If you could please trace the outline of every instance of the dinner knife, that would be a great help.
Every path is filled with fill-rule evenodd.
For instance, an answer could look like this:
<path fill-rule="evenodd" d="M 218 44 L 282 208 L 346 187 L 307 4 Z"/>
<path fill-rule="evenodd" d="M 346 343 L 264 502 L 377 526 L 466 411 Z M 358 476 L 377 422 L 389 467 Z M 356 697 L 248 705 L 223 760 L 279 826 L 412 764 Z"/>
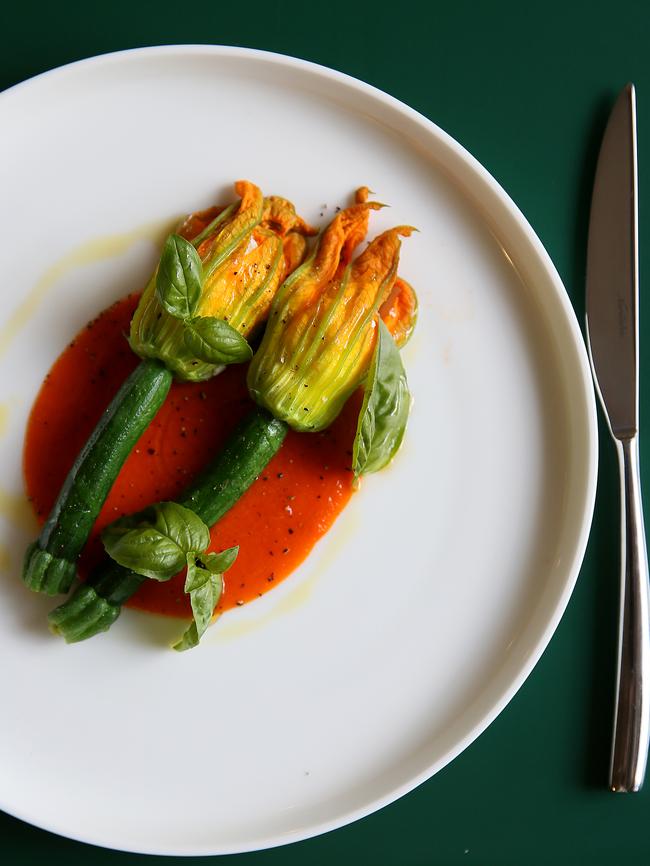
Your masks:
<path fill-rule="evenodd" d="M 621 586 L 618 663 L 613 739 L 609 781 L 611 790 L 617 792 L 639 791 L 645 775 L 650 727 L 650 639 L 648 565 L 641 498 L 638 444 L 638 274 L 636 107 L 634 85 L 628 84 L 618 98 L 610 115 L 599 154 L 592 197 L 587 254 L 586 303 L 589 350 L 596 387 L 618 454 L 621 496 Z"/>

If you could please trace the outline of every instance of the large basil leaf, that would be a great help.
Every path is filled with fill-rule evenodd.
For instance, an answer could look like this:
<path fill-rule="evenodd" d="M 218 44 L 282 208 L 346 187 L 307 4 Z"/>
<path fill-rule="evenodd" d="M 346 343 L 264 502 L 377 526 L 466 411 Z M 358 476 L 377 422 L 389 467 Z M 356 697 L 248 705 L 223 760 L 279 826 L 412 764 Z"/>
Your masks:
<path fill-rule="evenodd" d="M 209 625 L 215 608 L 223 590 L 223 572 L 229 568 L 237 557 L 239 548 L 235 547 L 217 554 L 213 553 L 197 557 L 191 554 L 187 555 L 187 576 L 184 589 L 189 594 L 194 619 L 178 642 L 172 646 L 176 651 L 183 651 L 198 645 L 201 637 Z"/>
<path fill-rule="evenodd" d="M 388 464 L 399 449 L 407 424 L 411 400 L 405 372 L 398 349 L 388 329 L 380 318 L 377 341 L 366 383 L 364 398 L 359 417 L 353 449 L 353 469 L 355 477 L 380 470 Z"/>
<path fill-rule="evenodd" d="M 191 318 L 196 311 L 201 293 L 203 275 L 201 260 L 193 244 L 177 234 L 172 234 L 166 240 L 161 257 L 156 278 L 156 290 L 159 301 L 171 316 L 183 319 Z"/>
<path fill-rule="evenodd" d="M 183 568 L 189 553 L 197 555 L 206 549 L 210 540 L 209 529 L 194 512 L 173 502 L 162 502 L 152 506 L 137 514 L 122 518 L 107 527 L 102 534 L 102 541 L 109 556 L 124 567 L 134 572 L 159 581 L 166 581 Z"/>
<path fill-rule="evenodd" d="M 221 319 L 213 317 L 197 317 L 186 323 L 184 334 L 184 341 L 187 347 L 197 359 L 214 364 L 226 364 L 241 363 L 249 360 L 252 356 L 252 349 L 246 340 L 237 330 Z"/>

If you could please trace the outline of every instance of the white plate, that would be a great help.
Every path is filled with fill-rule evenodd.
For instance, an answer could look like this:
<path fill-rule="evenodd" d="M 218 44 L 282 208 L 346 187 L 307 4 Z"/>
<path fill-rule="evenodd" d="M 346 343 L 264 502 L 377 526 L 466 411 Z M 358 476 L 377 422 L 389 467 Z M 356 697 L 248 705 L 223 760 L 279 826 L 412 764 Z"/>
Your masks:
<path fill-rule="evenodd" d="M 446 765 L 494 719 L 526 678 L 549 640 L 568 601 L 584 553 L 594 500 L 597 454 L 594 400 L 583 342 L 560 279 L 529 225 L 500 187 L 468 153 L 437 127 L 393 98 L 346 76 L 293 59 L 249 50 L 201 46 L 157 48 L 105 56 L 56 70 L 10 90 L 0 98 L 0 222 L 4 247 L 0 347 L 2 561 L 0 767 L 0 807 L 18 817 L 67 836 L 110 847 L 161 854 L 227 853 L 279 845 L 343 825 L 394 800 Z M 372 231 L 406 221 L 421 230 L 403 245 L 402 272 L 417 288 L 421 300 L 419 327 L 404 355 L 415 403 L 405 446 L 391 469 L 367 480 L 331 532 L 292 578 L 255 603 L 226 615 L 198 650 L 177 656 L 164 645 L 179 626 L 128 611 L 108 635 L 70 648 L 48 634 L 44 617 L 53 604 L 24 590 L 18 576 L 22 549 L 35 532 L 21 490 L 20 454 L 27 412 L 48 366 L 79 327 L 115 297 L 140 286 L 156 260 L 154 240 L 176 215 L 231 196 L 231 182 L 241 176 L 292 199 L 306 217 L 320 224 L 363 183 L 393 207 L 372 218 Z"/>

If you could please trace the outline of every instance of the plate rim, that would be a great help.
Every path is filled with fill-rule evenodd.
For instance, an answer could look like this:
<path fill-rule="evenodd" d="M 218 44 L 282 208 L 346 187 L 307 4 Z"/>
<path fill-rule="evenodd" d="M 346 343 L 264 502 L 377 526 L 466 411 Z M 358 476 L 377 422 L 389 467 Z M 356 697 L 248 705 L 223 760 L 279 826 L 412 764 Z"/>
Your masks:
<path fill-rule="evenodd" d="M 0 116 L 6 100 L 54 78 L 65 76 L 87 66 L 108 66 L 142 56 L 154 59 L 167 55 L 215 58 L 236 58 L 267 61 L 277 66 L 308 72 L 371 97 L 412 120 L 426 133 L 431 134 L 467 166 L 513 219 L 534 251 L 555 292 L 578 362 L 579 379 L 585 406 L 584 424 L 588 439 L 582 443 L 588 471 L 583 495 L 584 507 L 572 557 L 565 568 L 566 580 L 540 638 L 520 663 L 518 672 L 491 707 L 462 739 L 437 760 L 409 780 L 363 806 L 318 824 L 289 833 L 267 836 L 262 844 L 224 846 L 208 851 L 187 846 L 178 849 L 166 848 L 113 846 L 83 833 L 52 826 L 21 810 L 14 811 L 3 801 L 0 808 L 9 815 L 46 831 L 84 843 L 126 852 L 165 856 L 206 856 L 257 851 L 305 840 L 345 826 L 371 814 L 396 801 L 432 777 L 456 758 L 488 728 L 517 693 L 530 675 L 555 634 L 573 592 L 584 559 L 594 512 L 598 467 L 598 433 L 596 400 L 586 346 L 575 311 L 561 278 L 546 249 L 521 210 L 488 170 L 461 144 L 437 124 L 396 97 L 358 78 L 315 62 L 263 49 L 204 43 L 180 43 L 139 47 L 113 51 L 80 59 L 52 68 L 15 84 L 0 93 Z"/>

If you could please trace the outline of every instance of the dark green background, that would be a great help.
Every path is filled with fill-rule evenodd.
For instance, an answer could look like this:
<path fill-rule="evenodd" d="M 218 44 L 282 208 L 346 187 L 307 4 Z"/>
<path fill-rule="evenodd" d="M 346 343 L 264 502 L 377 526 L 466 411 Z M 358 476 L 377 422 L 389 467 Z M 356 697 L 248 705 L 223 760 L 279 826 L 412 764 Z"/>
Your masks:
<path fill-rule="evenodd" d="M 359 77 L 410 104 L 450 133 L 481 161 L 518 204 L 552 256 L 582 322 L 586 231 L 590 190 L 600 134 L 615 95 L 629 79 L 637 85 L 639 125 L 641 278 L 646 270 L 650 246 L 645 203 L 650 201 L 650 2 L 467 2 L 323 3 L 277 0 L 239 2 L 145 3 L 117 0 L 80 11 L 77 3 L 14 3 L 4 10 L 0 26 L 1 88 L 53 67 L 99 53 L 143 45 L 202 42 L 263 48 L 308 59 Z M 650 833 L 646 831 L 650 792 L 616 796 L 606 791 L 617 614 L 617 479 L 612 447 L 601 424 L 602 448 L 598 499 L 591 540 L 576 591 L 554 639 L 527 683 L 488 731 L 449 767 L 402 800 L 351 826 L 291 847 L 222 859 L 240 866 L 347 863 L 530 866 L 541 864 L 650 864 Z M 0 813 L 0 853 L 4 864 L 58 863 L 91 866 L 149 862 L 158 859 L 97 849 L 48 834 Z M 641 316 L 642 422 L 648 415 L 647 388 L 650 375 L 650 307 Z M 650 440 L 641 442 L 642 466 L 650 473 Z"/>

